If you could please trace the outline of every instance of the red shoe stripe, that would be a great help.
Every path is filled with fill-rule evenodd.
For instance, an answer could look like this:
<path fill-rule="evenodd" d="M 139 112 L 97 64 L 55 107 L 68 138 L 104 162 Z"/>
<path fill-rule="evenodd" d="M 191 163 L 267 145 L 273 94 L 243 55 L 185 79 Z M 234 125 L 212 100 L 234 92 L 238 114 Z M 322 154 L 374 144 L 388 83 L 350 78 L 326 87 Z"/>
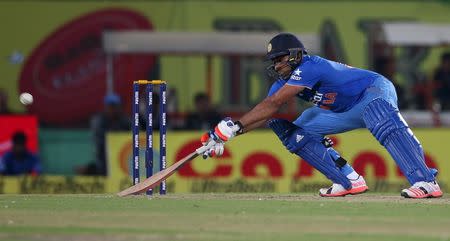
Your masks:
<path fill-rule="evenodd" d="M 418 189 L 413 188 L 410 188 L 409 191 L 411 191 L 416 197 L 421 195 L 420 194 L 417 190 Z"/>
<path fill-rule="evenodd" d="M 421 196 L 425 196 L 428 194 L 422 190 L 423 189 L 418 188 L 417 189 L 421 195 Z"/>
<path fill-rule="evenodd" d="M 412 193 L 412 194 L 416 196 L 418 194 L 412 189 L 414 188 L 408 188 L 407 190 Z"/>
<path fill-rule="evenodd" d="M 430 196 L 427 194 L 422 190 L 418 188 L 410 188 L 410 189 L 416 196 L 413 198 L 424 198 Z"/>

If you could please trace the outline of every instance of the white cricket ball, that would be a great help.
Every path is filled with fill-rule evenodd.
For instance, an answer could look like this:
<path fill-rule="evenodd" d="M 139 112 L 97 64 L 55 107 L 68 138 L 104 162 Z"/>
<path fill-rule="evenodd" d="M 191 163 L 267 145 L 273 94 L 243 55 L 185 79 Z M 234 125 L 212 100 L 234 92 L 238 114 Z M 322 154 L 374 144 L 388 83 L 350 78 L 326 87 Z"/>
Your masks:
<path fill-rule="evenodd" d="M 25 105 L 28 105 L 33 103 L 33 97 L 30 93 L 24 92 L 25 93 L 21 93 L 19 97 L 20 102 Z"/>

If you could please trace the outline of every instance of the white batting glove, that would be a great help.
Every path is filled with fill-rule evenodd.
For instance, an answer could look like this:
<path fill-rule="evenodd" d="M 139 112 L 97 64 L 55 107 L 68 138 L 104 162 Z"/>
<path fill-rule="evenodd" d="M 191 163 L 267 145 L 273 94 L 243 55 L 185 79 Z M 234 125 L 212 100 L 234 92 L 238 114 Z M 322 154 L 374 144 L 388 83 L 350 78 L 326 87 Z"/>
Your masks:
<path fill-rule="evenodd" d="M 207 159 L 208 157 L 221 156 L 223 154 L 224 150 L 224 144 L 222 143 L 215 143 L 210 149 L 203 153 L 203 159 Z"/>
<path fill-rule="evenodd" d="M 226 118 L 220 122 L 215 128 L 206 133 L 201 136 L 201 141 L 204 146 L 209 146 L 209 145 L 213 146 L 203 153 L 203 158 L 205 159 L 209 157 L 217 156 L 221 156 L 224 151 L 224 143 L 234 137 L 238 133 L 242 130 L 242 125 L 238 122 L 233 122 L 231 118 Z"/>
<path fill-rule="evenodd" d="M 215 135 L 213 130 L 210 130 L 202 135 L 201 137 L 201 141 L 204 147 L 208 147 L 202 154 L 203 158 L 205 159 L 209 157 L 217 156 L 221 156 L 223 154 L 224 150 L 224 142 L 221 140 Z"/>
<path fill-rule="evenodd" d="M 219 123 L 214 129 L 214 135 L 219 138 L 222 142 L 225 142 L 237 135 L 235 134 L 242 132 L 243 128 L 241 123 L 240 125 L 240 122 L 233 122 L 233 120 L 229 117 L 228 117 L 219 122 Z"/>

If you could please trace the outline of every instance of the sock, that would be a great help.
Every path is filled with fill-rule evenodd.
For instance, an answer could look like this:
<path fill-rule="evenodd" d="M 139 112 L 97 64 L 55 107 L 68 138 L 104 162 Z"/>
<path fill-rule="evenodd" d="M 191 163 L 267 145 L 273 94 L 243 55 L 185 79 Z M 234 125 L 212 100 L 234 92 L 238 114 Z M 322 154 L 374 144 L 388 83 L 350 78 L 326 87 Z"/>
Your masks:
<path fill-rule="evenodd" d="M 350 180 L 355 180 L 359 178 L 357 177 L 361 176 L 355 171 L 354 171 L 348 175 L 347 174 L 347 178 L 352 179 Z"/>
<path fill-rule="evenodd" d="M 352 179 L 357 179 L 359 176 L 359 174 L 355 171 L 354 170 L 349 164 L 345 164 L 344 166 L 340 168 L 341 173 L 343 173 L 347 178 Z"/>

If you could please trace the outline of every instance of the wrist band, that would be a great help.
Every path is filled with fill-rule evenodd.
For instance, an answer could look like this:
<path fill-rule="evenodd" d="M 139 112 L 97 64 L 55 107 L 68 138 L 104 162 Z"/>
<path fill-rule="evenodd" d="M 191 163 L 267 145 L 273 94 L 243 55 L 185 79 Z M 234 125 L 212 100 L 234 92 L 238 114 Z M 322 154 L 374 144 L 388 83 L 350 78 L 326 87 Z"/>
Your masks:
<path fill-rule="evenodd" d="M 239 134 L 243 134 L 244 128 L 244 127 L 240 121 L 237 121 L 233 123 L 239 127 L 239 130 L 235 133 Z"/>

